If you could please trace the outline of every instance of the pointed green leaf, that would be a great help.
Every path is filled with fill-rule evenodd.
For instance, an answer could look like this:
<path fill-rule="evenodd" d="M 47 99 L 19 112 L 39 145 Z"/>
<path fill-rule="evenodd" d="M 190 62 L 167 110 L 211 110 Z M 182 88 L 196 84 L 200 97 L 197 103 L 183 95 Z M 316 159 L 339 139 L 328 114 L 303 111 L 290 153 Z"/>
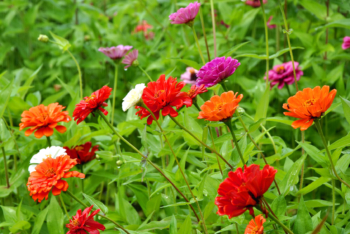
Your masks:
<path fill-rule="evenodd" d="M 313 230 L 312 221 L 311 217 L 304 202 L 304 198 L 302 196 L 299 202 L 299 205 L 296 218 L 293 226 L 293 230 L 294 234 L 304 234 Z"/>
<path fill-rule="evenodd" d="M 64 223 L 63 225 L 64 216 L 60 206 L 57 201 L 55 196 L 51 196 L 51 200 L 49 205 L 48 208 L 48 212 L 46 220 L 47 222 L 47 226 L 50 234 L 62 234 L 65 232 L 63 231 Z"/>
<path fill-rule="evenodd" d="M 82 193 L 82 194 L 86 200 L 91 204 L 89 205 L 93 205 L 94 206 L 93 209 L 101 209 L 101 213 L 102 211 L 103 215 L 106 215 L 108 213 L 108 209 L 103 203 L 84 193 Z"/>

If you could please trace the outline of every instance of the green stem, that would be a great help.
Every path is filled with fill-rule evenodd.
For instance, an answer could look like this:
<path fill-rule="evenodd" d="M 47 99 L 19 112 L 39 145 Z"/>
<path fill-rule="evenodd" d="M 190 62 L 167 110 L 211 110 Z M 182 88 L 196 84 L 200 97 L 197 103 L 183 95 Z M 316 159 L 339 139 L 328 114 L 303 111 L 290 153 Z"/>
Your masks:
<path fill-rule="evenodd" d="M 201 144 L 214 153 L 218 156 L 229 166 L 232 171 L 234 170 L 234 167 L 231 165 L 230 164 L 225 158 L 214 149 L 209 146 L 202 141 L 198 138 L 190 131 L 187 129 L 176 120 L 175 118 L 170 116 L 170 117 L 179 127 L 185 131 Z"/>
<path fill-rule="evenodd" d="M 80 96 L 82 100 L 83 98 L 83 90 L 82 79 L 82 75 L 80 67 L 77 61 L 73 55 L 68 49 L 67 51 L 74 61 L 77 67 L 78 72 L 79 76 L 80 86 Z"/>
<path fill-rule="evenodd" d="M 4 147 L 1 147 L 3 155 L 4 164 L 5 176 L 6 180 L 7 188 L 10 188 L 9 178 L 8 171 L 6 156 L 5 150 Z M 2 143 L 1 141 L 0 143 Z"/>
<path fill-rule="evenodd" d="M 216 151 L 215 143 L 214 145 L 214 140 L 212 132 L 212 130 L 209 126 L 209 131 L 211 138 L 214 150 L 215 149 Z M 222 177 L 223 176 L 223 172 L 220 164 L 218 156 L 216 155 L 217 160 L 219 169 L 221 173 Z"/>
<path fill-rule="evenodd" d="M 271 219 L 280 226 L 285 230 L 283 231 L 285 231 L 290 234 L 295 234 L 286 226 L 277 218 L 272 215 L 269 215 L 270 220 Z"/>
<path fill-rule="evenodd" d="M 113 132 L 116 135 L 129 146 L 135 151 L 151 165 L 168 181 L 176 190 L 186 201 L 187 203 L 191 203 L 190 202 L 175 184 L 165 175 L 163 171 L 159 168 L 151 161 L 144 155 L 133 145 L 118 133 L 114 128 L 108 121 L 104 114 L 100 111 L 95 112 L 101 116 L 101 117 L 106 123 Z M 195 211 L 195 210 L 191 204 L 189 204 L 189 205 L 196 216 L 198 221 L 200 221 L 200 220 Z"/>
<path fill-rule="evenodd" d="M 111 123 L 113 126 L 114 118 L 115 103 L 116 95 L 117 86 L 118 76 L 118 66 L 119 68 L 118 60 L 115 64 L 115 73 L 114 82 L 113 95 L 112 104 L 111 119 Z"/>
<path fill-rule="evenodd" d="M 154 81 L 152 79 L 144 69 L 140 66 L 138 66 L 141 71 L 146 75 L 151 82 Z"/>
<path fill-rule="evenodd" d="M 229 128 L 237 150 L 243 165 L 243 166 L 245 165 L 245 161 L 244 160 L 243 155 L 237 141 L 235 134 L 233 130 L 233 127 L 231 122 L 231 118 L 229 119 L 228 120 L 224 122 Z"/>
<path fill-rule="evenodd" d="M 68 219 L 69 221 L 70 219 L 70 217 L 68 213 L 64 202 L 61 194 L 59 194 L 59 196 L 61 203 L 62 206 Z"/>
<path fill-rule="evenodd" d="M 13 133 L 13 124 L 10 111 L 8 109 L 8 111 L 10 122 L 11 128 L 8 124 L 5 118 L 3 116 L 3 120 L 5 124 L 7 127 L 7 128 L 10 132 L 12 138 L 13 138 L 16 149 L 16 150 L 18 154 L 19 160 L 21 157 L 21 156 L 19 148 L 15 137 Z M 16 172 L 17 170 L 17 158 L 15 154 L 14 156 L 14 166 Z"/>
<path fill-rule="evenodd" d="M 108 220 L 114 224 L 119 228 L 121 229 L 128 234 L 131 234 L 120 225 L 111 219 L 107 217 L 104 215 L 98 213 L 97 215 L 98 215 L 103 218 Z M 78 198 L 72 193 L 68 190 L 66 192 L 75 200 L 82 205 L 87 208 L 88 207 L 90 207 Z"/>
<path fill-rule="evenodd" d="M 81 183 L 82 189 L 82 193 L 84 193 L 84 179 L 80 181 L 83 183 Z M 81 173 L 84 174 L 83 164 L 81 164 Z"/>
<path fill-rule="evenodd" d="M 269 88 L 269 54 L 268 37 L 268 30 L 266 17 L 264 7 L 263 0 L 260 0 L 262 12 L 263 14 L 264 24 L 265 32 L 266 48 L 266 80 L 266 88 Z"/>
<path fill-rule="evenodd" d="M 332 179 L 332 199 L 333 197 L 332 201 L 333 199 L 332 210 L 332 218 L 331 222 L 332 226 L 334 224 L 335 212 L 335 181 L 336 180 Z"/>
<path fill-rule="evenodd" d="M 196 32 L 195 33 L 194 25 L 192 25 L 192 29 L 195 40 L 197 45 L 200 56 L 202 60 L 203 64 L 205 64 L 205 61 L 200 47 Z"/>
<path fill-rule="evenodd" d="M 203 17 L 202 9 L 200 6 L 199 11 L 199 12 L 202 28 L 202 30 L 206 46 L 207 54 L 208 58 L 208 62 L 211 61 L 209 49 L 206 35 L 205 30 L 204 22 Z"/>
<path fill-rule="evenodd" d="M 334 174 L 338 179 L 338 180 L 349 188 L 350 188 L 350 185 L 341 179 L 339 175 L 337 174 L 332 158 L 329 150 L 327 144 L 325 137 L 323 133 L 322 128 L 320 124 L 320 120 L 319 119 L 315 119 L 315 125 L 318 131 L 323 143 L 328 157 L 331 164 L 331 168 Z"/>
<path fill-rule="evenodd" d="M 213 0 L 210 0 L 211 10 L 212 25 L 213 31 L 214 47 L 214 56 L 216 59 L 217 55 L 217 50 L 216 46 L 217 48 L 216 37 L 216 25 L 215 20 L 214 5 Z"/>
<path fill-rule="evenodd" d="M 47 137 L 47 143 L 50 148 L 52 146 L 50 137 L 47 136 L 46 139 Z"/>
<path fill-rule="evenodd" d="M 224 91 L 227 92 L 229 91 L 225 83 L 225 80 L 224 80 L 221 82 L 220 83 Z"/>

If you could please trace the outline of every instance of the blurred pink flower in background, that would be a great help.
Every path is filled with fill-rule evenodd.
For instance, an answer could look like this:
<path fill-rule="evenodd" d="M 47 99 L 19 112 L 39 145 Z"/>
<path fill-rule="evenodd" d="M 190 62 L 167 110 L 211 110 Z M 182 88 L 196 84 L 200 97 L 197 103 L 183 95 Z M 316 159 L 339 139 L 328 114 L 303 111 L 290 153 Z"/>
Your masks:
<path fill-rule="evenodd" d="M 292 61 L 289 62 L 274 66 L 272 70 L 269 71 L 269 79 L 271 82 L 271 88 L 278 84 L 278 88 L 281 89 L 283 88 L 285 84 L 289 85 L 294 83 L 295 81 L 294 77 Z M 298 81 L 303 74 L 303 71 L 299 69 L 299 64 L 298 62 L 294 62 L 296 73 L 296 77 Z M 266 77 L 263 78 L 266 79 Z"/>
<path fill-rule="evenodd" d="M 245 3 L 247 5 L 249 5 L 255 8 L 259 7 L 261 6 L 260 1 L 261 0 L 246 0 Z M 266 4 L 267 2 L 267 0 L 263 0 L 263 4 Z"/>
<path fill-rule="evenodd" d="M 270 16 L 267 22 L 267 24 L 268 28 L 272 29 L 276 28 L 276 25 L 274 24 L 270 24 L 271 21 L 273 17 L 274 16 Z"/>
<path fill-rule="evenodd" d="M 196 84 L 198 70 L 195 69 L 191 67 L 187 67 L 186 70 L 186 72 L 181 75 L 180 79 L 184 81 L 187 84 L 192 84 L 192 85 Z"/>
<path fill-rule="evenodd" d="M 349 36 L 345 36 L 343 39 L 342 49 L 345 50 L 349 48 L 350 48 L 350 37 Z"/>
<path fill-rule="evenodd" d="M 185 8 L 180 8 L 177 12 L 173 13 L 169 16 L 169 18 L 172 24 L 186 24 L 191 22 L 194 20 L 198 13 L 200 5 L 200 3 L 196 2 L 192 3 L 191 3 Z"/>
<path fill-rule="evenodd" d="M 104 48 L 100 48 L 97 50 L 103 53 L 107 56 L 114 60 L 117 59 L 121 59 L 128 51 L 132 49 L 132 46 L 128 46 L 118 45 L 117 47 L 113 47 L 107 48 L 109 47 Z"/>
<path fill-rule="evenodd" d="M 136 61 L 138 57 L 138 50 L 133 50 L 133 51 L 126 55 L 124 59 L 123 58 L 122 63 L 128 65 L 124 67 L 126 69 L 132 65 L 133 65 L 134 61 Z"/>

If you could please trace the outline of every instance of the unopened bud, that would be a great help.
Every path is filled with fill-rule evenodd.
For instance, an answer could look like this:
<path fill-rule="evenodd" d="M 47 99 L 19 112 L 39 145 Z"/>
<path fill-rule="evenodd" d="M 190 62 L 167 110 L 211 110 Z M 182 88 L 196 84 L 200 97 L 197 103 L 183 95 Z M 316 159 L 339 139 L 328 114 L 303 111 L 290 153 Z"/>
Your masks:
<path fill-rule="evenodd" d="M 101 157 L 98 155 L 96 155 L 96 159 L 99 159 Z"/>
<path fill-rule="evenodd" d="M 44 42 L 48 42 L 49 40 L 48 36 L 40 34 L 38 38 L 38 41 Z"/>
<path fill-rule="evenodd" d="M 85 35 L 84 38 L 85 42 L 86 41 L 92 40 L 91 39 L 90 35 Z"/>
<path fill-rule="evenodd" d="M 237 109 L 238 113 L 244 113 L 245 111 L 245 109 L 241 107 L 238 107 Z"/>
<path fill-rule="evenodd" d="M 123 163 L 123 161 L 121 160 L 119 160 L 115 163 L 119 166 L 121 166 Z"/>
<path fill-rule="evenodd" d="M 139 64 L 138 60 L 134 60 L 136 61 L 133 61 L 132 65 L 136 67 L 140 65 Z"/>

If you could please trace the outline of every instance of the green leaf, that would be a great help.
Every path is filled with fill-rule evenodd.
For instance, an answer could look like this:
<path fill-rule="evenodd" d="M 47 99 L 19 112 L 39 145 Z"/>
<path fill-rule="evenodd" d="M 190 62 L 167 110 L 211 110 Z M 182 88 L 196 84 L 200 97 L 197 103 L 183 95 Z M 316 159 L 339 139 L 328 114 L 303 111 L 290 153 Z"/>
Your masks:
<path fill-rule="evenodd" d="M 228 57 L 232 55 L 232 54 L 240 48 L 249 43 L 251 42 L 249 41 L 245 42 L 239 44 L 235 46 L 230 50 L 229 51 L 224 53 L 219 56 L 221 57 L 223 56 Z"/>
<path fill-rule="evenodd" d="M 268 108 L 269 104 L 269 101 L 270 87 L 267 87 L 258 105 L 254 119 L 255 122 L 262 118 L 266 118 Z"/>
<path fill-rule="evenodd" d="M 49 208 L 47 206 L 47 208 L 41 211 L 40 212 L 37 216 L 35 220 L 34 226 L 32 232 L 32 234 L 39 234 L 43 224 L 46 218 L 46 216 L 48 212 Z"/>
<path fill-rule="evenodd" d="M 28 229 L 32 226 L 31 225 L 28 221 L 22 220 L 19 221 L 10 228 L 8 229 L 13 233 L 17 233 L 19 231 Z"/>
<path fill-rule="evenodd" d="M 320 163 L 322 166 L 327 168 L 328 166 L 328 161 L 321 151 L 320 151 L 314 146 L 307 143 L 300 142 L 296 142 L 306 151 L 306 153 L 311 156 L 310 157 L 318 163 Z"/>
<path fill-rule="evenodd" d="M 341 138 L 335 142 L 331 144 L 328 148 L 330 149 L 328 150 L 333 150 L 338 148 L 342 148 L 349 145 L 350 143 L 350 134 L 349 134 L 346 136 Z"/>
<path fill-rule="evenodd" d="M 248 57 L 264 60 L 266 60 L 267 56 L 266 54 L 261 55 L 253 54 L 241 54 L 234 57 L 235 58 L 244 57 Z M 284 48 L 286 49 L 283 49 L 274 54 L 269 56 L 269 60 L 276 58 L 284 54 L 285 53 L 289 52 L 289 48 Z M 292 50 L 299 49 L 305 49 L 302 47 L 292 47 Z"/>
<path fill-rule="evenodd" d="M 2 90 L 0 90 L 0 117 L 1 119 L 3 115 L 7 106 L 8 102 L 10 98 L 13 86 L 13 80 Z"/>
<path fill-rule="evenodd" d="M 325 25 L 324 28 L 334 27 L 345 28 L 350 29 L 350 19 L 340 19 L 342 20 L 338 20 Z"/>
<path fill-rule="evenodd" d="M 343 109 L 345 117 L 348 123 L 350 124 L 350 101 L 347 101 L 349 100 L 342 98 L 344 97 L 340 97 L 341 99 Z"/>
<path fill-rule="evenodd" d="M 271 205 L 271 207 L 274 212 L 277 216 L 278 217 L 283 216 L 285 213 L 287 208 L 287 204 L 284 195 L 280 195 L 275 199 Z"/>
<path fill-rule="evenodd" d="M 201 64 L 200 66 L 197 62 L 191 60 L 183 59 L 172 58 L 172 59 L 176 59 L 176 60 L 181 62 L 197 70 L 199 70 L 201 68 Z"/>
<path fill-rule="evenodd" d="M 101 209 L 101 210 L 104 216 L 105 215 L 108 213 L 108 208 L 101 202 L 88 195 L 84 193 L 82 193 L 82 194 L 86 200 L 91 204 L 89 205 L 93 205 L 94 207 L 94 209 Z"/>
<path fill-rule="evenodd" d="M 304 195 L 308 193 L 313 191 L 319 187 L 323 185 L 331 179 L 332 178 L 326 177 L 321 177 L 319 178 L 311 183 L 312 184 L 308 184 L 308 185 L 297 192 L 298 195 Z"/>
<path fill-rule="evenodd" d="M 176 218 L 173 214 L 171 220 L 170 224 L 169 233 L 170 234 L 177 234 L 177 223 Z"/>
<path fill-rule="evenodd" d="M 62 234 L 64 233 L 63 229 L 64 225 L 63 223 L 64 217 L 61 208 L 58 203 L 55 196 L 51 196 L 51 200 L 49 205 L 48 208 L 48 212 L 46 220 L 47 220 L 47 226 L 50 234 Z"/>
<path fill-rule="evenodd" d="M 70 45 L 69 41 L 64 38 L 61 37 L 54 34 L 55 33 L 50 32 L 50 33 L 61 50 L 65 51 L 68 50 L 71 45 Z"/>
<path fill-rule="evenodd" d="M 311 0 L 300 0 L 300 2 L 299 3 L 308 11 L 312 13 L 318 18 L 324 22 L 327 16 L 327 10 L 326 5 L 322 5 L 319 3 L 315 1 Z"/>
<path fill-rule="evenodd" d="M 304 234 L 308 232 L 313 230 L 312 221 L 311 217 L 304 202 L 304 198 L 302 196 L 299 202 L 299 205 L 297 213 L 297 216 L 295 220 L 293 228 L 293 232 L 296 234 Z"/>
<path fill-rule="evenodd" d="M 184 234 L 191 234 L 192 232 L 192 225 L 190 215 L 188 215 L 185 220 L 182 224 L 180 230 L 179 228 L 179 233 Z"/>
<path fill-rule="evenodd" d="M 25 82 L 22 86 L 30 86 L 35 78 L 37 74 L 38 74 L 42 67 L 42 65 L 35 71 L 34 71 L 32 75 L 28 78 L 27 78 Z M 21 95 L 22 99 L 24 98 L 28 90 L 25 90 L 21 92 L 17 92 Z"/>

